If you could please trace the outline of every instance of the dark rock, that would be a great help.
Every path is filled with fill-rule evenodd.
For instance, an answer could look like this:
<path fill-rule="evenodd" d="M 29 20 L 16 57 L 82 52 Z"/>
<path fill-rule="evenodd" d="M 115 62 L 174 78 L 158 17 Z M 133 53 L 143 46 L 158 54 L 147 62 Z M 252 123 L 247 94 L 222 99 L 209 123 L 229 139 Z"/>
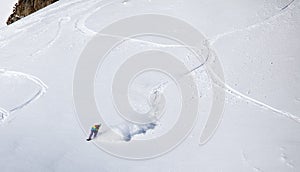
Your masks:
<path fill-rule="evenodd" d="M 13 12 L 9 17 L 6 23 L 8 25 L 24 17 L 33 13 L 38 10 L 43 8 L 59 0 L 19 0 L 18 3 L 16 3 L 13 9 Z"/>

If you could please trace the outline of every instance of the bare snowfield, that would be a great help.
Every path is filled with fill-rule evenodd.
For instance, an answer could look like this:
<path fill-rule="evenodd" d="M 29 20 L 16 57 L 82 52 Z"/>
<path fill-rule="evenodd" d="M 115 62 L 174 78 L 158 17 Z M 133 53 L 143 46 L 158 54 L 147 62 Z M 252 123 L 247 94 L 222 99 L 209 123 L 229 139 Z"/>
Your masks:
<path fill-rule="evenodd" d="M 213 0 L 209 1 L 193 0 L 61 0 L 0 30 L 0 172 L 25 171 L 153 171 L 179 171 L 230 172 L 234 171 L 279 172 L 295 172 L 300 171 L 300 37 L 300 0 L 294 0 L 253 1 L 253 0 L 230 1 Z M 113 78 L 125 79 L 122 74 L 129 69 L 130 58 L 152 50 L 159 51 L 176 56 L 190 71 L 187 75 L 172 77 L 160 70 L 145 70 L 136 75 L 128 87 L 128 102 L 138 114 L 164 112 L 154 124 L 132 124 L 120 117 L 120 112 L 115 109 L 113 84 L 118 82 Z M 201 33 L 201 45 L 204 49 L 195 49 L 206 58 L 200 60 L 189 50 L 196 47 L 183 45 L 177 40 L 149 33 L 127 37 L 125 33 L 127 28 L 119 27 L 115 30 L 111 29 L 129 18 L 150 15 L 166 16 L 182 21 Z M 76 98 L 76 83 L 81 84 L 88 82 L 86 78 L 76 79 L 78 69 L 91 40 L 104 29 L 108 34 L 99 35 L 108 41 L 93 49 L 97 54 L 112 39 L 125 40 L 111 48 L 100 65 L 94 65 L 97 70 L 92 91 L 86 90 L 82 94 L 94 92 L 97 108 L 101 113 L 101 117 L 90 111 L 95 116 L 88 119 L 78 110 L 77 103 L 81 101 Z M 134 149 L 134 145 L 146 140 L 150 141 L 168 134 L 174 129 L 178 121 L 190 117 L 180 115 L 181 109 L 197 101 L 198 110 L 196 120 L 181 126 L 187 133 L 167 151 L 151 154 L 166 145 L 155 142 L 146 150 L 136 147 L 137 152 L 128 157 L 112 153 L 113 149 Z M 90 120 L 99 121 L 106 125 L 100 129 L 101 134 L 92 142 L 85 142 L 90 129 L 84 124 L 93 125 Z M 193 99 L 186 101 L 177 86 L 183 86 L 190 78 L 196 85 L 191 89 L 196 89 Z M 150 31 L 169 26 L 165 23 L 149 23 L 144 19 L 144 26 Z M 214 110 L 216 101 L 221 109 L 218 118 L 211 120 L 210 115 Z M 148 62 L 157 65 L 166 63 L 157 56 Z M 180 34 L 182 28 L 172 28 L 171 34 Z M 129 29 L 142 28 L 142 25 L 130 25 Z M 203 134 L 210 127 L 214 128 L 207 136 Z M 158 85 L 157 90 L 164 96 L 151 92 Z M 89 71 L 90 66 L 85 66 L 83 72 Z M 224 78 L 215 77 L 220 72 Z M 131 152 L 121 150 L 121 153 L 130 154 Z M 145 150 L 145 160 L 141 157 Z M 176 63 L 170 62 L 170 67 Z M 149 93 L 153 94 L 148 100 Z"/>

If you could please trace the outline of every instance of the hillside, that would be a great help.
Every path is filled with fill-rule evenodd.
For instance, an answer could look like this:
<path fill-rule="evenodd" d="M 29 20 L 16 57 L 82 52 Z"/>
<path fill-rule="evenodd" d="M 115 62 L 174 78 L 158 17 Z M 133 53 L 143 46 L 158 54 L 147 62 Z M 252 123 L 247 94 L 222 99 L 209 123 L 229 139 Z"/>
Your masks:
<path fill-rule="evenodd" d="M 299 144 L 300 140 L 300 67 L 300 1 L 258 1 L 246 0 L 242 1 L 158 0 L 61 0 L 0 29 L 0 172 L 37 171 L 94 171 L 100 172 L 135 171 L 139 172 L 162 171 L 183 172 L 181 171 L 229 172 L 238 171 L 249 172 L 253 171 L 292 172 L 300 170 Z M 103 124 L 98 137 L 90 142 L 86 141 L 91 126 L 99 122 Z"/>

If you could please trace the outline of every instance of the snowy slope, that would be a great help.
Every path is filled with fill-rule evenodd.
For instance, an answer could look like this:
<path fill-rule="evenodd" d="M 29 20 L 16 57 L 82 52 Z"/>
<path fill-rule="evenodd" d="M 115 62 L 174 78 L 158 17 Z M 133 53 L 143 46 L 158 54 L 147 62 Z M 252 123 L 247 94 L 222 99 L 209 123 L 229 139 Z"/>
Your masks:
<path fill-rule="evenodd" d="M 291 172 L 300 170 L 300 120 L 300 67 L 300 0 L 253 1 L 249 0 L 237 1 L 232 0 L 224 2 L 220 0 L 205 1 L 193 0 L 131 0 L 127 1 L 117 0 L 61 0 L 11 25 L 0 29 L 0 121 L 0 171 L 151 171 L 254 171 Z M 211 139 L 204 145 L 200 144 L 199 139 L 207 118 L 205 115 L 199 116 L 187 138 L 172 151 L 152 159 L 142 160 L 129 160 L 110 155 L 91 142 L 86 142 L 86 134 L 82 129 L 76 113 L 73 97 L 73 82 L 76 65 L 82 52 L 95 33 L 121 19 L 142 14 L 160 14 L 174 17 L 187 22 L 203 34 L 220 61 L 225 79 L 225 84 L 220 85 L 225 92 L 225 104 L 222 121 Z M 103 110 L 106 122 L 117 127 L 120 121 L 115 119 L 109 103 L 110 96 L 104 84 L 111 80 L 115 68 L 109 64 L 119 64 L 118 60 L 106 61 L 107 66 L 96 78 L 95 84 L 99 89 L 95 90 L 97 102 Z M 210 109 L 212 81 L 201 67 L 194 75 L 198 83 L 201 103 L 199 106 L 202 115 Z M 144 37 L 142 41 L 137 40 L 125 43 L 109 56 L 114 60 L 151 46 L 145 42 L 164 42 L 166 46 L 174 43 L 151 37 Z M 153 130 L 149 130 L 145 135 L 136 135 L 133 139 L 147 139 L 164 134 L 174 122 L 174 118 L 166 116 Z M 131 99 L 137 110 L 144 111 L 149 108 L 140 96 L 139 83 L 146 83 L 141 77 L 134 87 Z M 171 104 L 179 103 L 174 100 L 170 104 L 166 103 L 167 115 L 178 107 Z M 165 92 L 167 101 L 169 95 L 178 96 L 171 88 Z M 167 50 L 179 54 L 183 52 L 175 47 Z M 121 133 L 125 128 L 119 125 L 118 129 Z M 193 64 L 192 60 L 187 59 L 187 64 Z"/>

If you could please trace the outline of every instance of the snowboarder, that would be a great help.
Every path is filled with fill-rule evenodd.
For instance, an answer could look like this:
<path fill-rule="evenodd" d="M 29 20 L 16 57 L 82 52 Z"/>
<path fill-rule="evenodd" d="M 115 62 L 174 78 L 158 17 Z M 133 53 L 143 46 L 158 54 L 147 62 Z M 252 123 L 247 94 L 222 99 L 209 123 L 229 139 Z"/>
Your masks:
<path fill-rule="evenodd" d="M 97 136 L 99 129 L 101 126 L 101 124 L 96 124 L 92 126 L 91 131 L 91 132 L 88 139 L 85 140 L 89 141 L 92 140 L 92 136 L 94 138 Z"/>

